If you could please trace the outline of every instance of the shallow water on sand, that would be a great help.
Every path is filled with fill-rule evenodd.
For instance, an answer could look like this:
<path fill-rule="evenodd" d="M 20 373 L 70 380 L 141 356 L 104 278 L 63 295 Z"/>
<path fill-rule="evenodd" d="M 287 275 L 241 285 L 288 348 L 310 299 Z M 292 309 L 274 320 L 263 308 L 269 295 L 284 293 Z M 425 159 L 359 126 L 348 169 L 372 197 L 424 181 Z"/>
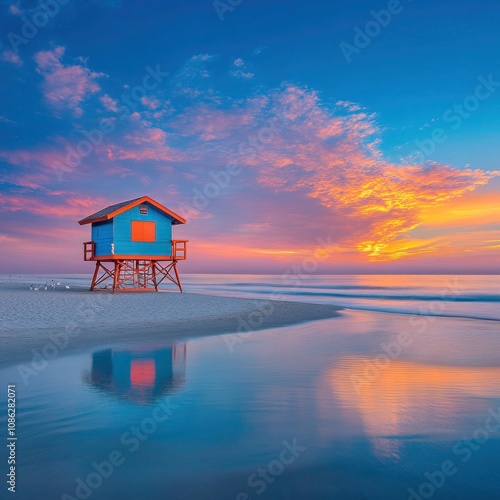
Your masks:
<path fill-rule="evenodd" d="M 112 499 L 239 499 L 272 498 L 297 499 L 364 498 L 500 498 L 500 338 L 497 322 L 443 318 L 413 318 L 404 315 L 346 311 L 340 318 L 234 336 L 210 337 L 167 345 L 141 342 L 122 344 L 53 360 L 34 375 L 25 374 L 26 386 L 16 366 L 0 370 L 2 385 L 15 382 L 17 393 L 17 494 L 22 500 L 71 498 Z M 0 408 L 0 429 L 6 429 L 6 401 L 2 398 Z M 0 460 L 4 471 L 7 454 Z"/>

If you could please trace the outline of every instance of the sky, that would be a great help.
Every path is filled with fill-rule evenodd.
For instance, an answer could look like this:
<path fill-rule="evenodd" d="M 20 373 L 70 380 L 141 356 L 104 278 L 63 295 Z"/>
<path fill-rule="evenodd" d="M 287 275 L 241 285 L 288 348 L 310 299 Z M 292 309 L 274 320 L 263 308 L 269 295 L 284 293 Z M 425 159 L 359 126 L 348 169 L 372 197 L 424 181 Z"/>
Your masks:
<path fill-rule="evenodd" d="M 83 242 L 90 239 L 89 226 L 79 226 L 77 221 L 113 203 L 148 195 L 187 219 L 187 225 L 173 227 L 175 239 L 189 239 L 189 255 L 180 272 L 199 273 L 285 273 L 293 269 L 323 273 L 498 273 L 500 262 L 500 147 L 498 136 L 500 109 L 500 10 L 496 1 L 453 0 L 437 2 L 429 0 L 354 0 L 347 2 L 292 0 L 151 0 L 143 5 L 129 0 L 84 0 L 1 1 L 0 18 L 0 273 L 56 273 L 91 272 L 92 264 L 83 262 Z"/>

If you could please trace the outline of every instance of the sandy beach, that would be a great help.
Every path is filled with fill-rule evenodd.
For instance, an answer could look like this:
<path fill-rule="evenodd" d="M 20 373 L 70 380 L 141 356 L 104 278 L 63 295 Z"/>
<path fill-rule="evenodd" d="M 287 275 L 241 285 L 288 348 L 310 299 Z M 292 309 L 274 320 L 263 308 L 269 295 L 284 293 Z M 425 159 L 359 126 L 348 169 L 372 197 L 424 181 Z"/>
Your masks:
<path fill-rule="evenodd" d="M 0 283 L 0 290 L 0 339 L 2 346 L 0 353 L 0 365 L 6 365 L 33 358 L 34 352 L 42 353 L 44 347 L 49 355 L 56 349 L 62 354 L 132 340 L 173 340 L 229 333 L 246 333 L 257 330 L 334 317 L 338 315 L 339 307 L 295 302 L 254 300 L 187 293 L 128 293 L 90 292 L 86 289 L 58 287 L 54 290 L 41 288 L 37 291 L 30 290 L 30 286 L 23 283 Z"/>

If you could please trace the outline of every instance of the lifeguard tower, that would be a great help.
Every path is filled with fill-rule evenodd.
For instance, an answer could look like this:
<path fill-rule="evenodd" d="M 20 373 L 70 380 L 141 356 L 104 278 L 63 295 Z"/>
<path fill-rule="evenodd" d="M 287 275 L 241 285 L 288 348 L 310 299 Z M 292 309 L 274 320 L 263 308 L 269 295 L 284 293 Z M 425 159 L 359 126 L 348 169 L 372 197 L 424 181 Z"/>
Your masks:
<path fill-rule="evenodd" d="M 176 263 L 187 258 L 187 240 L 172 240 L 172 225 L 185 224 L 186 220 L 147 196 L 135 199 L 112 205 L 79 221 L 80 225 L 91 224 L 92 232 L 92 241 L 84 242 L 84 260 L 97 262 L 90 289 L 93 290 L 100 285 L 106 285 L 100 288 L 111 288 L 115 291 L 158 291 L 158 286 L 166 279 L 177 285 L 182 293 L 182 287 Z"/>

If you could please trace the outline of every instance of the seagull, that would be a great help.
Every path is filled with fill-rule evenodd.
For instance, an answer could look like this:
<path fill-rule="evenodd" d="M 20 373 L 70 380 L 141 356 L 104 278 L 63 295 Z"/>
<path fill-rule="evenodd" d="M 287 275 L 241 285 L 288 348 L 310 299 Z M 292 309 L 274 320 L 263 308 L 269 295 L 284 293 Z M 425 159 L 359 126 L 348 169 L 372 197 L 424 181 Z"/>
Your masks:
<path fill-rule="evenodd" d="M 34 291 L 38 291 L 39 289 L 39 287 L 34 287 L 33 289 Z"/>
<path fill-rule="evenodd" d="M 59 286 L 61 285 L 61 282 L 57 282 L 56 285 Z"/>
<path fill-rule="evenodd" d="M 33 290 L 33 286 L 32 283 L 30 286 L 30 290 Z"/>
<path fill-rule="evenodd" d="M 68 289 L 71 287 L 67 285 L 66 286 L 65 288 Z"/>

